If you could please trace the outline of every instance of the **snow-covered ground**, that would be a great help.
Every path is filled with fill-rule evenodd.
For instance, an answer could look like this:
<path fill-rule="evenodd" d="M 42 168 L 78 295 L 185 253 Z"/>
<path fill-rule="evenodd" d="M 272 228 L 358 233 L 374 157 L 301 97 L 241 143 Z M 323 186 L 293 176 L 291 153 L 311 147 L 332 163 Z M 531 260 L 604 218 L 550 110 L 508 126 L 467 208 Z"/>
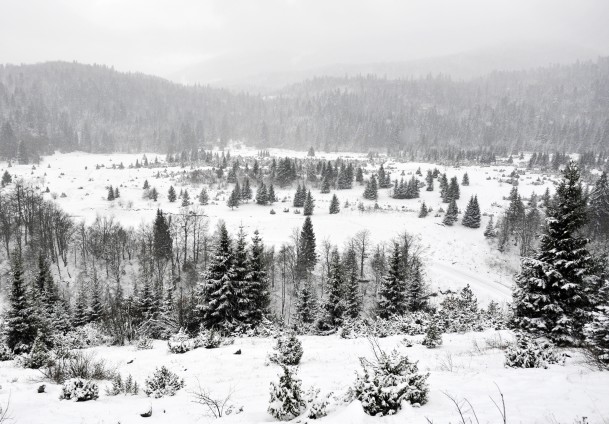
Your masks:
<path fill-rule="evenodd" d="M 313 190 L 316 205 L 313 221 L 318 245 L 325 239 L 340 246 L 359 231 L 368 229 L 374 243 L 388 242 L 404 230 L 418 236 L 425 249 L 426 272 L 432 286 L 442 289 L 462 287 L 469 283 L 483 304 L 491 299 L 502 301 L 510 297 L 513 273 L 518 269 L 518 259 L 514 254 L 502 255 L 484 239 L 483 232 L 489 218 L 484 215 L 481 228 L 474 230 L 462 226 L 460 222 L 451 227 L 444 227 L 441 222 L 444 214 L 434 217 L 436 211 L 447 206 L 441 202 L 437 181 L 433 192 L 422 190 L 420 199 L 398 200 L 390 198 L 390 189 L 379 190 L 379 205 L 382 211 L 360 212 L 356 205 L 362 198 L 363 188 L 354 182 L 354 189 L 333 191 L 327 195 Z M 50 192 L 46 197 L 56 196 L 56 201 L 74 218 L 91 222 L 98 215 L 112 215 L 124 225 L 137 227 L 141 222 L 151 222 L 158 207 L 167 212 L 179 212 L 181 202 L 170 203 L 167 199 L 167 191 L 172 184 L 178 193 L 182 189 L 188 189 L 192 201 L 196 204 L 201 187 L 177 184 L 175 177 L 154 178 L 159 168 L 128 168 L 142 158 L 142 154 L 89 154 L 76 152 L 45 157 L 35 170 L 31 165 L 14 165 L 7 170 L 13 175 L 32 182 L 42 190 L 49 188 Z M 279 199 L 290 198 L 286 203 L 277 203 L 271 206 L 260 206 L 251 202 L 233 210 L 226 206 L 226 194 L 221 196 L 219 202 L 213 202 L 217 189 L 209 190 L 211 203 L 203 208 L 210 221 L 211 229 L 220 218 L 224 220 L 233 232 L 242 224 L 250 234 L 258 228 L 267 245 L 279 246 L 291 237 L 293 229 L 302 227 L 304 216 L 292 213 L 291 200 L 294 193 L 294 188 L 287 190 L 275 189 Z M 461 186 L 461 198 L 457 203 L 462 212 L 471 196 L 477 194 L 482 213 L 498 215 L 512 186 L 498 181 L 512 172 L 513 166 L 489 166 L 452 167 L 436 166 L 449 177 L 456 176 L 460 182 L 465 171 L 470 176 L 470 186 Z M 428 169 L 433 169 L 435 165 L 424 163 L 395 163 L 390 161 L 384 164 L 394 180 L 403 176 L 406 181 L 420 167 L 424 177 Z M 519 191 L 525 199 L 534 191 L 539 195 L 554 184 L 548 179 L 541 184 L 532 185 L 542 175 L 528 174 L 520 179 Z M 142 185 L 146 179 L 160 192 L 158 202 L 142 199 Z M 338 195 L 342 211 L 336 215 L 329 215 L 329 205 L 333 192 Z M 108 184 L 120 188 L 121 198 L 113 202 L 106 201 Z M 277 157 L 304 157 L 306 153 L 271 149 L 271 155 Z M 435 210 L 426 219 L 417 218 L 422 200 Z M 255 156 L 257 151 L 243 149 L 230 151 L 232 155 Z M 342 158 L 366 159 L 365 154 L 340 154 Z M 183 172 L 179 166 L 167 167 L 168 174 Z M 317 158 L 336 159 L 339 154 L 318 154 Z M 151 162 L 157 157 L 164 162 L 163 155 L 146 154 Z M 112 169 L 112 165 L 125 164 L 125 169 Z M 368 171 L 375 171 L 379 165 L 368 165 Z M 363 200 L 365 206 L 373 206 L 375 202 Z M 0 174 L 7 168 L 6 163 L 1 163 Z M 290 208 L 290 213 L 283 213 L 283 208 Z M 350 208 L 343 208 L 346 201 L 350 203 Z M 275 215 L 270 214 L 271 209 L 277 211 Z"/>
<path fill-rule="evenodd" d="M 99 347 L 90 350 L 117 367 L 124 377 L 130 373 L 142 386 L 146 377 L 157 367 L 164 365 L 185 379 L 186 386 L 173 397 L 153 399 L 141 394 L 137 396 L 105 396 L 104 389 L 110 382 L 100 382 L 100 397 L 97 401 L 79 402 L 59 400 L 60 386 L 47 383 L 47 393 L 37 394 L 39 371 L 14 368 L 12 361 L 0 363 L 0 401 L 4 405 L 10 396 L 10 409 L 16 422 L 32 424 L 54 422 L 65 424 L 98 423 L 205 423 L 213 420 L 204 416 L 205 408 L 193 402 L 192 392 L 202 386 L 221 399 L 232 391 L 232 403 L 243 408 L 243 413 L 225 418 L 221 422 L 257 423 L 275 421 L 267 412 L 270 381 L 277 381 L 280 367 L 266 364 L 266 355 L 272 351 L 273 339 L 240 338 L 232 345 L 210 350 L 201 348 L 181 355 L 169 353 L 165 342 L 157 341 L 152 350 L 137 351 L 134 347 Z M 460 422 L 455 407 L 445 393 L 459 400 L 467 399 L 474 408 L 480 423 L 501 423 L 501 418 L 490 397 L 500 402 L 498 388 L 504 393 L 508 423 L 573 423 L 585 416 L 589 423 L 606 423 L 609 418 L 609 373 L 586 369 L 578 353 L 569 358 L 565 366 L 553 365 L 546 369 L 511 369 L 503 367 L 503 351 L 488 348 L 486 340 L 511 339 L 511 333 L 488 331 L 482 333 L 444 334 L 444 346 L 431 350 L 417 344 L 409 348 L 401 343 L 402 338 L 397 336 L 380 339 L 381 346 L 389 350 L 396 347 L 418 361 L 420 371 L 429 371 L 430 394 L 428 403 L 417 409 L 407 405 L 394 417 L 376 418 L 365 415 L 359 402 L 334 407 L 326 418 L 320 419 L 319 423 L 429 423 L 444 424 Z M 352 385 L 359 366 L 358 357 L 372 355 L 367 339 L 345 340 L 335 336 L 301 336 L 304 352 L 298 374 L 305 390 L 313 384 L 323 392 L 343 392 Z M 139 414 L 147 411 L 151 405 L 153 416 L 144 420 Z M 242 355 L 233 355 L 240 348 Z M 468 417 L 475 421 L 473 414 L 469 412 Z"/>

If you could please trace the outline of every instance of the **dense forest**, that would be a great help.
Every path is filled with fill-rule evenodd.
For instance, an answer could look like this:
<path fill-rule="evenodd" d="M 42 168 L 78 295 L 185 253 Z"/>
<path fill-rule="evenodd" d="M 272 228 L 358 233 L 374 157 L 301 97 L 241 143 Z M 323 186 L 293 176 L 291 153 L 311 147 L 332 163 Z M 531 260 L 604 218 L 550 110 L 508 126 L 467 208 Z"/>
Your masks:
<path fill-rule="evenodd" d="M 225 145 L 233 139 L 258 147 L 314 148 L 327 151 L 427 152 L 436 149 L 478 149 L 510 154 L 524 150 L 578 152 L 594 150 L 598 153 L 609 147 L 609 58 L 601 58 L 596 61 L 524 71 L 498 72 L 468 81 L 455 81 L 441 75 L 405 80 L 392 80 L 374 76 L 318 78 L 284 88 L 270 97 L 199 86 L 184 86 L 151 76 L 121 73 L 105 66 L 58 62 L 16 66 L 0 65 L 0 154 L 5 158 L 34 157 L 54 151 L 132 152 L 153 151 L 164 153 Z"/>

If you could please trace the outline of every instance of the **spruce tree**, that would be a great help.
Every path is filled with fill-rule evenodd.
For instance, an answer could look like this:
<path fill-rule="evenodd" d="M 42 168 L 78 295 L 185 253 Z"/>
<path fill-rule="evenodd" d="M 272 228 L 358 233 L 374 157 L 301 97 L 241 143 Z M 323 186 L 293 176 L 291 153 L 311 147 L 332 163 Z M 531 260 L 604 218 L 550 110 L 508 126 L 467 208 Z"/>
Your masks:
<path fill-rule="evenodd" d="M 375 175 L 372 175 L 370 179 L 367 182 L 366 187 L 363 194 L 363 197 L 368 200 L 377 200 L 378 198 L 378 190 L 377 181 Z"/>
<path fill-rule="evenodd" d="M 170 186 L 169 190 L 168 191 L 168 201 L 172 203 L 176 201 L 177 197 L 175 189 L 173 186 Z"/>
<path fill-rule="evenodd" d="M 208 204 L 209 200 L 209 196 L 205 187 L 202 187 L 200 194 L 199 192 L 198 200 L 200 204 L 204 206 Z"/>
<path fill-rule="evenodd" d="M 147 179 L 144 181 L 143 188 L 145 190 L 149 189 L 149 183 Z"/>
<path fill-rule="evenodd" d="M 158 261 L 171 259 L 172 253 L 172 246 L 173 242 L 168 222 L 163 213 L 160 209 L 157 209 L 157 214 L 153 226 L 153 250 L 154 258 Z"/>
<path fill-rule="evenodd" d="M 445 173 L 440 175 L 439 179 L 440 195 L 443 201 L 443 202 L 447 203 L 448 202 L 447 198 L 448 188 L 449 188 L 448 181 L 446 174 Z"/>
<path fill-rule="evenodd" d="M 423 272 L 423 266 L 419 259 L 415 258 L 412 262 L 406 287 L 407 295 L 407 309 L 411 312 L 416 312 L 425 309 L 427 305 L 427 288 L 424 281 Z"/>
<path fill-rule="evenodd" d="M 277 201 L 277 199 L 275 193 L 273 184 L 272 183 L 269 185 L 267 197 L 268 197 L 268 202 L 272 204 L 273 203 Z"/>
<path fill-rule="evenodd" d="M 293 207 L 303 207 L 306 200 L 306 189 L 305 187 L 298 184 L 295 195 L 294 196 L 293 203 Z"/>
<path fill-rule="evenodd" d="M 257 229 L 255 230 L 252 239 L 249 261 L 249 269 L 247 291 L 245 296 L 250 302 L 248 306 L 246 319 L 248 323 L 255 326 L 261 322 L 265 316 L 269 315 L 270 299 L 269 284 L 264 262 L 264 245 Z"/>
<path fill-rule="evenodd" d="M 359 184 L 363 184 L 364 182 L 364 178 L 363 171 L 361 167 L 358 167 L 356 171 L 356 175 L 355 179 Z"/>
<path fill-rule="evenodd" d="M 241 225 L 238 232 L 233 252 L 233 261 L 231 271 L 231 283 L 234 290 L 237 310 L 236 311 L 237 319 L 242 322 L 247 321 L 252 303 L 249 291 L 249 261 L 247 249 L 246 235 Z"/>
<path fill-rule="evenodd" d="M 378 309 L 378 315 L 382 318 L 387 319 L 395 315 L 402 315 L 407 311 L 406 286 L 402 272 L 402 259 L 400 246 L 395 242 L 389 263 L 389 267 L 386 274 L 383 276 L 379 290 Z"/>
<path fill-rule="evenodd" d="M 316 239 L 313 228 L 312 221 L 308 215 L 305 219 L 300 235 L 299 242 L 297 249 L 297 258 L 296 271 L 297 275 L 300 280 L 306 279 L 309 273 L 313 271 L 317 262 L 316 245 Z"/>
<path fill-rule="evenodd" d="M 351 247 L 347 250 L 344 269 L 345 271 L 345 287 L 344 291 L 345 313 L 346 316 L 354 319 L 358 317 L 361 311 L 362 305 L 360 292 L 359 288 L 358 267 L 355 249 Z"/>
<path fill-rule="evenodd" d="M 252 199 L 252 191 L 250 185 L 250 180 L 246 176 L 245 181 L 242 190 L 241 195 L 241 199 L 245 201 L 246 203 L 250 200 Z"/>
<path fill-rule="evenodd" d="M 156 202 L 158 198 L 158 193 L 157 189 L 153 187 L 150 191 L 149 198 L 152 200 Z"/>
<path fill-rule="evenodd" d="M 117 186 L 114 190 L 114 198 L 116 199 L 120 197 L 119 189 Z"/>
<path fill-rule="evenodd" d="M 418 217 L 420 218 L 424 218 L 428 215 L 428 211 L 425 202 L 422 202 L 420 210 Z"/>
<path fill-rule="evenodd" d="M 444 218 L 443 220 L 443 224 L 448 226 L 452 226 L 458 219 L 458 209 L 456 203 L 454 199 L 451 199 Z"/>
<path fill-rule="evenodd" d="M 585 326 L 584 331 L 586 348 L 596 362 L 603 367 L 609 368 L 609 281 L 605 281 L 604 285 L 600 292 L 600 301 L 592 315 L 590 322 Z"/>
<path fill-rule="evenodd" d="M 312 215 L 314 210 L 315 204 L 315 203 L 310 190 L 309 190 L 306 195 L 306 196 L 303 209 L 303 215 L 308 216 Z M 304 186 L 303 189 L 304 191 Z"/>
<path fill-rule="evenodd" d="M 329 267 L 326 297 L 322 305 L 321 318 L 319 321 L 319 326 L 321 330 L 327 330 L 335 328 L 341 324 L 345 308 L 343 297 L 344 288 L 343 271 L 338 251 L 335 248 L 332 252 Z"/>
<path fill-rule="evenodd" d="M 589 233 L 594 237 L 606 240 L 609 236 L 609 185 L 606 172 L 603 172 L 595 184 L 593 189 L 590 194 L 589 199 Z"/>
<path fill-rule="evenodd" d="M 339 202 L 338 197 L 334 194 L 331 201 L 329 209 L 329 213 L 332 214 L 338 214 L 340 210 L 340 206 Z"/>
<path fill-rule="evenodd" d="M 109 186 L 108 189 L 107 199 L 108 201 L 112 201 L 115 200 L 115 194 L 114 190 L 112 186 Z"/>
<path fill-rule="evenodd" d="M 103 316 L 104 312 L 104 306 L 102 296 L 102 288 L 98 278 L 95 269 L 91 283 L 91 298 L 90 305 L 88 311 L 88 322 L 97 322 L 101 320 Z"/>
<path fill-rule="evenodd" d="M 463 176 L 461 185 L 464 186 L 469 186 L 469 177 L 467 171 Z"/>
<path fill-rule="evenodd" d="M 36 320 L 36 316 L 33 307 L 28 299 L 26 287 L 23 277 L 23 270 L 21 256 L 15 252 L 13 256 L 11 273 L 12 285 L 9 299 L 10 303 L 7 315 L 7 319 L 6 342 L 9 349 L 17 354 L 30 352 L 29 351 L 37 335 Z"/>
<path fill-rule="evenodd" d="M 261 183 L 256 193 L 256 197 L 255 200 L 258 205 L 267 205 L 268 203 L 268 198 L 267 191 L 266 187 L 264 183 Z"/>
<path fill-rule="evenodd" d="M 513 294 L 514 324 L 518 327 L 531 332 L 545 335 L 560 344 L 578 344 L 581 340 L 583 327 L 588 320 L 594 302 L 593 300 L 600 286 L 600 280 L 596 275 L 598 265 L 586 248 L 587 240 L 578 236 L 579 232 L 586 221 L 586 205 L 580 181 L 580 173 L 574 162 L 570 162 L 566 167 L 548 213 L 545 230 L 541 240 L 539 251 L 533 258 L 522 259 L 521 271 L 516 280 L 516 284 Z"/>
<path fill-rule="evenodd" d="M 427 171 L 426 180 L 426 191 L 433 191 L 434 189 L 434 178 L 431 170 L 429 170 Z"/>
<path fill-rule="evenodd" d="M 182 201 L 181 206 L 184 207 L 188 207 L 190 204 L 190 196 L 188 192 L 188 190 L 185 190 L 182 196 Z"/>
<path fill-rule="evenodd" d="M 469 228 L 480 228 L 480 222 L 481 218 L 479 205 L 477 200 L 477 196 L 472 196 L 468 204 L 462 220 L 462 224 Z"/>
<path fill-rule="evenodd" d="M 201 299 L 198 306 L 204 326 L 209 329 L 229 330 L 238 322 L 238 313 L 237 296 L 233 282 L 233 265 L 234 257 L 230 238 L 225 224 L 221 223 L 218 230 L 218 238 L 216 244 L 215 251 L 210 264 L 204 276 L 200 289 Z"/>
<path fill-rule="evenodd" d="M 301 285 L 299 292 L 298 290 L 295 313 L 295 319 L 298 324 L 310 324 L 314 322 L 317 312 L 317 297 L 311 279 L 306 279 Z"/>
<path fill-rule="evenodd" d="M 227 201 L 227 206 L 228 206 L 232 209 L 239 206 L 240 202 L 241 195 L 240 191 L 239 186 L 240 185 L 236 184 L 229 197 Z"/>
<path fill-rule="evenodd" d="M 78 292 L 75 303 L 74 307 L 73 324 L 76 328 L 84 325 L 88 323 L 88 316 L 89 318 L 88 310 L 88 306 L 87 295 L 85 287 L 83 281 L 79 285 Z"/>
<path fill-rule="evenodd" d="M 484 236 L 487 238 L 492 238 L 496 237 L 496 233 L 495 232 L 493 215 L 491 215 L 484 232 Z"/>
<path fill-rule="evenodd" d="M 322 181 L 321 188 L 321 190 L 320 190 L 322 194 L 329 193 L 330 191 L 330 183 L 328 178 L 326 177 L 324 177 Z"/>

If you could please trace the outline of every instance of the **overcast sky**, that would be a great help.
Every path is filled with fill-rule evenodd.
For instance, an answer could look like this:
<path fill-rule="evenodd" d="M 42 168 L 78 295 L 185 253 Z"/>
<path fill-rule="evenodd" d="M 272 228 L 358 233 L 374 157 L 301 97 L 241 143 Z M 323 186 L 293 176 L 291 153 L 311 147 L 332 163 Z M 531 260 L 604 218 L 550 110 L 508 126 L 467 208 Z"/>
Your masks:
<path fill-rule="evenodd" d="M 531 40 L 567 42 L 606 54 L 609 50 L 609 0 L 252 0 L 0 0 L 0 63 L 27 63 L 51 60 L 65 60 L 113 65 L 120 70 L 140 71 L 165 76 L 196 63 L 230 59 L 235 67 L 251 66 L 253 71 L 286 65 L 307 68 L 337 63 L 355 63 L 397 61 L 455 53 L 502 43 Z"/>

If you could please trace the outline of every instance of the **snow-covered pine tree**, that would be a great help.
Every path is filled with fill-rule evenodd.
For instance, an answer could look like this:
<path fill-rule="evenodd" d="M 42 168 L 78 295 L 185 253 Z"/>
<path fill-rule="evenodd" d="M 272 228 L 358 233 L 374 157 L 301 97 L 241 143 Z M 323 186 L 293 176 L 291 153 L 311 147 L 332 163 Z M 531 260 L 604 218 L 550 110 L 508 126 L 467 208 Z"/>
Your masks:
<path fill-rule="evenodd" d="M 182 199 L 181 206 L 184 207 L 188 207 L 190 204 L 190 197 L 189 193 L 187 189 L 185 189 L 183 195 L 182 194 Z"/>
<path fill-rule="evenodd" d="M 316 240 L 311 219 L 308 215 L 304 221 L 297 247 L 297 257 L 296 272 L 299 280 L 305 280 L 311 271 L 313 271 L 317 262 L 316 245 Z"/>
<path fill-rule="evenodd" d="M 480 223 L 481 217 L 479 205 L 477 200 L 477 196 L 472 196 L 466 208 L 462 221 L 463 225 L 469 228 L 480 228 Z"/>
<path fill-rule="evenodd" d="M 355 249 L 351 246 L 346 253 L 345 264 L 344 268 L 345 274 L 344 278 L 345 280 L 344 292 L 345 312 L 345 316 L 355 319 L 359 316 L 362 308 L 362 302 L 359 288 L 358 267 Z"/>
<path fill-rule="evenodd" d="M 233 251 L 233 259 L 231 280 L 234 292 L 236 304 L 236 313 L 238 321 L 243 322 L 247 321 L 253 301 L 250 297 L 249 287 L 249 261 L 247 247 L 246 235 L 242 226 L 240 226 L 235 243 Z"/>
<path fill-rule="evenodd" d="M 241 199 L 245 201 L 246 203 L 250 200 L 252 199 L 252 191 L 249 178 L 246 177 L 242 188 L 241 195 Z"/>
<path fill-rule="evenodd" d="M 470 183 L 468 174 L 466 171 L 463 176 L 461 185 L 464 186 L 469 186 Z"/>
<path fill-rule="evenodd" d="M 409 275 L 407 281 L 406 289 L 407 293 L 407 309 L 411 312 L 416 312 L 425 309 L 427 305 L 427 301 L 428 289 L 424 281 L 423 270 L 423 265 L 419 259 L 415 257 L 411 262 Z"/>
<path fill-rule="evenodd" d="M 595 184 L 589 196 L 589 232 L 592 237 L 606 240 L 609 236 L 609 185 L 606 172 L 603 172 Z"/>
<path fill-rule="evenodd" d="M 496 237 L 495 229 L 494 224 L 494 220 L 493 215 L 491 215 L 484 232 L 484 236 L 487 238 L 492 238 Z"/>
<path fill-rule="evenodd" d="M 364 180 L 363 171 L 361 167 L 358 167 L 356 171 L 356 176 L 355 178 L 357 183 L 361 184 L 365 183 L 364 182 Z"/>
<path fill-rule="evenodd" d="M 249 270 L 247 283 L 247 289 L 245 297 L 249 299 L 248 312 L 246 316 L 246 322 L 254 326 L 260 323 L 264 317 L 268 315 L 271 300 L 269 289 L 269 284 L 264 262 L 264 245 L 257 229 L 255 231 L 252 240 L 248 265 Z"/>
<path fill-rule="evenodd" d="M 421 218 L 425 218 L 428 214 L 427 206 L 426 205 L 424 201 L 423 201 L 421 205 L 421 206 L 418 217 Z"/>
<path fill-rule="evenodd" d="M 150 190 L 149 197 L 150 199 L 156 202 L 158 199 L 158 192 L 156 188 L 154 187 Z"/>
<path fill-rule="evenodd" d="M 238 184 L 235 184 L 235 185 L 227 201 L 227 206 L 228 206 L 232 209 L 239 206 L 241 197 L 240 189 Z"/>
<path fill-rule="evenodd" d="M 222 330 L 229 329 L 237 322 L 238 316 L 237 300 L 233 280 L 233 263 L 234 259 L 230 236 L 223 221 L 219 226 L 217 240 L 213 257 L 199 288 L 200 298 L 197 308 L 201 314 L 201 320 L 206 328 Z"/>
<path fill-rule="evenodd" d="M 443 202 L 447 203 L 448 202 L 447 198 L 448 188 L 449 188 L 447 176 L 445 173 L 439 176 L 440 195 L 443 201 Z"/>
<path fill-rule="evenodd" d="M 108 201 L 112 201 L 115 200 L 115 193 L 113 187 L 110 185 L 108 188 L 107 195 L 107 199 Z"/>
<path fill-rule="evenodd" d="M 266 186 L 262 182 L 257 191 L 255 200 L 258 205 L 267 205 L 268 203 L 268 198 Z"/>
<path fill-rule="evenodd" d="M 306 279 L 301 285 L 300 289 L 297 295 L 295 314 L 295 319 L 298 324 L 309 324 L 313 323 L 317 314 L 317 296 L 311 279 Z"/>
<path fill-rule="evenodd" d="M 9 299 L 10 303 L 7 315 L 7 320 L 6 340 L 8 348 L 16 354 L 29 352 L 37 334 L 36 321 L 36 314 L 28 298 L 25 283 L 23 279 L 23 271 L 22 260 L 20 254 L 16 252 L 13 254 L 11 274 L 12 280 L 11 291 Z"/>
<path fill-rule="evenodd" d="M 365 189 L 363 195 L 364 198 L 368 200 L 377 200 L 378 196 L 378 189 L 376 177 L 375 175 L 372 175 L 370 179 L 367 181 Z"/>
<path fill-rule="evenodd" d="M 85 287 L 83 281 L 79 285 L 76 300 L 74 307 L 73 322 L 73 326 L 78 327 L 87 324 L 88 320 L 88 314 L 87 295 Z"/>
<path fill-rule="evenodd" d="M 605 281 L 599 297 L 600 301 L 596 309 L 592 314 L 592 320 L 584 327 L 585 343 L 586 347 L 592 358 L 601 366 L 609 368 L 609 281 Z"/>
<path fill-rule="evenodd" d="M 426 180 L 426 191 L 433 191 L 434 189 L 434 178 L 431 170 L 429 170 L 427 171 Z"/>
<path fill-rule="evenodd" d="M 207 191 L 205 187 L 202 187 L 200 194 L 199 192 L 198 200 L 200 204 L 204 206 L 208 204 L 209 200 L 209 197 Z"/>
<path fill-rule="evenodd" d="M 329 209 L 329 213 L 332 214 L 338 214 L 340 210 L 340 206 L 339 202 L 338 197 L 334 194 L 331 201 Z"/>
<path fill-rule="evenodd" d="M 315 203 L 310 190 L 308 190 L 306 196 L 303 209 L 303 215 L 308 216 L 312 215 L 314 210 L 315 204 Z"/>
<path fill-rule="evenodd" d="M 443 224 L 448 226 L 452 226 L 458 219 L 458 210 L 455 199 L 451 199 L 444 218 L 443 220 Z"/>
<path fill-rule="evenodd" d="M 296 192 L 293 199 L 293 207 L 303 207 L 305 203 L 306 197 L 306 188 L 299 183 L 297 187 Z"/>
<path fill-rule="evenodd" d="M 301 381 L 296 376 L 296 370 L 286 366 L 282 366 L 283 371 L 283 375 L 280 376 L 278 384 L 271 382 L 270 399 L 268 411 L 274 418 L 283 421 L 289 421 L 301 415 L 306 410 L 306 402 L 304 399 L 304 393 L 301 387 Z"/>
<path fill-rule="evenodd" d="M 176 201 L 177 197 L 175 189 L 173 186 L 170 186 L 169 190 L 168 191 L 168 197 L 167 195 L 168 201 L 172 203 Z"/>
<path fill-rule="evenodd" d="M 394 315 L 403 315 L 407 310 L 406 287 L 405 279 L 402 270 L 402 264 L 401 249 L 398 243 L 394 243 L 393 251 L 389 260 L 389 266 L 386 274 L 383 276 L 379 290 L 379 296 L 377 308 L 379 317 L 387 319 Z"/>
<path fill-rule="evenodd" d="M 321 314 L 318 325 L 321 330 L 329 330 L 335 328 L 341 324 L 345 308 L 345 304 L 343 298 L 344 288 L 343 271 L 338 250 L 335 248 L 332 252 L 329 266 L 326 296 L 321 306 Z"/>
<path fill-rule="evenodd" d="M 322 181 L 321 186 L 320 192 L 323 194 L 331 192 L 330 191 L 330 183 L 328 177 L 324 177 Z"/>
<path fill-rule="evenodd" d="M 547 216 L 545 231 L 541 239 L 539 251 L 533 258 L 523 258 L 520 270 L 513 293 L 514 325 L 525 330 L 547 336 L 559 344 L 577 344 L 581 341 L 583 327 L 589 319 L 595 297 L 600 287 L 600 278 L 596 275 L 598 265 L 586 248 L 588 241 L 578 236 L 578 232 L 586 222 L 586 205 L 580 181 L 580 174 L 576 164 L 571 161 L 566 167 Z"/>
<path fill-rule="evenodd" d="M 88 311 L 88 322 L 97 322 L 101 320 L 103 316 L 104 312 L 104 303 L 102 297 L 103 296 L 101 284 L 98 278 L 95 269 L 93 275 L 91 282 L 91 298 L 90 305 Z"/>
<path fill-rule="evenodd" d="M 277 201 L 277 197 L 276 197 L 273 184 L 272 183 L 269 185 L 267 197 L 268 197 L 268 202 L 272 204 L 273 203 Z"/>

